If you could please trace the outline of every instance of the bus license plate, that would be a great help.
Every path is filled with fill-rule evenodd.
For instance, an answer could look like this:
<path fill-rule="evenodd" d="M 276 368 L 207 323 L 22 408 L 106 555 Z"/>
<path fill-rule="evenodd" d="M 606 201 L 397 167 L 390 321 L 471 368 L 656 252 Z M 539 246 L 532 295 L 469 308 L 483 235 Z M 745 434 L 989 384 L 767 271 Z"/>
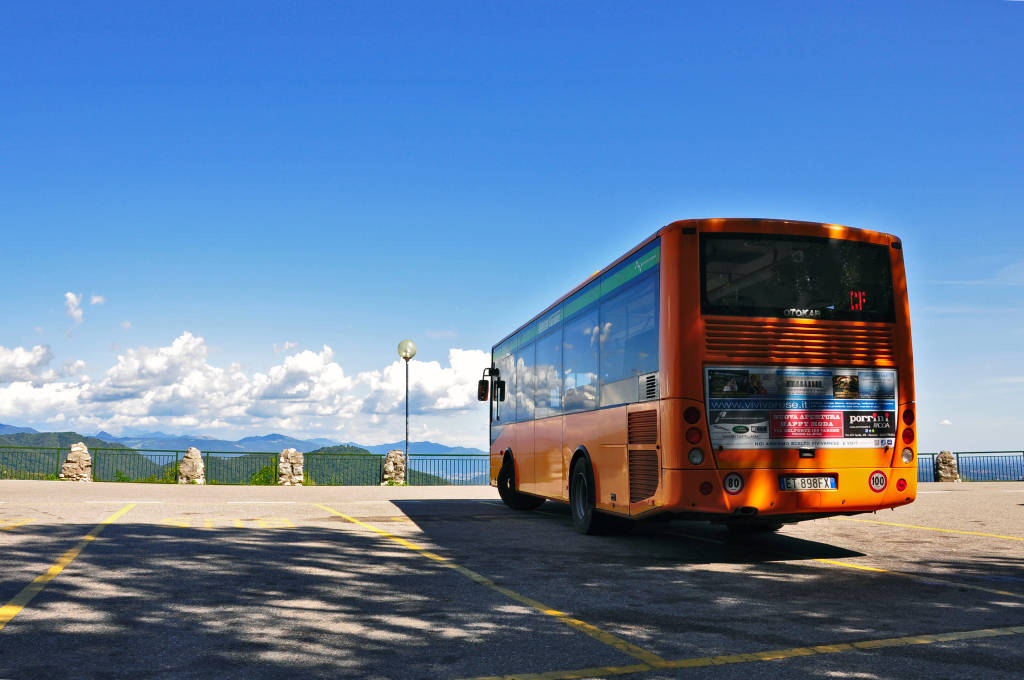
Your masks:
<path fill-rule="evenodd" d="M 785 491 L 837 490 L 837 481 L 836 477 L 830 476 L 780 476 L 779 481 L 779 489 Z"/>

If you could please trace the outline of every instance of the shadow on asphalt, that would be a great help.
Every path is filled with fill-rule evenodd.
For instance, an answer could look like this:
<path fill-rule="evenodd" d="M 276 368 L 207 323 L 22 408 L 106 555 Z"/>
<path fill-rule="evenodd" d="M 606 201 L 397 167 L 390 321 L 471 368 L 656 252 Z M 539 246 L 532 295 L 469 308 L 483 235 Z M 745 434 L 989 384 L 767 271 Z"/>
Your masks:
<path fill-rule="evenodd" d="M 0 678 L 456 678 L 633 663 L 633 659 L 390 539 L 325 513 L 302 526 L 275 528 L 186 528 L 121 520 L 110 525 L 0 633 Z M 824 568 L 812 560 L 849 558 L 863 553 L 781 534 L 732 539 L 724 528 L 695 523 L 650 524 L 629 535 L 581 536 L 573 530 L 566 506 L 550 503 L 531 513 L 519 513 L 491 501 L 394 502 L 409 520 L 378 525 L 510 589 L 671 658 L 1007 625 L 1009 612 L 999 597 L 883 574 Z M 19 537 L 0 554 L 0 603 L 6 602 L 95 525 L 30 524 L 19 528 Z M 993 573 L 1013 583 L 1024 580 L 1022 561 L 996 555 L 974 564 L 951 557 L 920 566 L 955 569 L 964 579 L 991 580 Z"/>

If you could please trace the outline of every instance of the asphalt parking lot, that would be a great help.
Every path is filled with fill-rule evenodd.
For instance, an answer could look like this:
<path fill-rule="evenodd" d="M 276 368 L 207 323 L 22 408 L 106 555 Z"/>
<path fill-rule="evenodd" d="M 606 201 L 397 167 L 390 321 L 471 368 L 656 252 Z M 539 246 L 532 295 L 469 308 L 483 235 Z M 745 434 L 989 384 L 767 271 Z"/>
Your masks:
<path fill-rule="evenodd" d="M 682 522 L 643 525 L 630 535 L 586 537 L 574 533 L 566 506 L 549 502 L 534 512 L 512 512 L 486 487 L 191 487 L 158 485 L 3 481 L 0 492 L 0 678 L 604 678 L 995 678 L 1020 679 L 1024 668 L 1024 483 L 926 484 L 916 503 L 896 511 L 788 525 L 777 535 L 735 537 L 716 525 Z"/>

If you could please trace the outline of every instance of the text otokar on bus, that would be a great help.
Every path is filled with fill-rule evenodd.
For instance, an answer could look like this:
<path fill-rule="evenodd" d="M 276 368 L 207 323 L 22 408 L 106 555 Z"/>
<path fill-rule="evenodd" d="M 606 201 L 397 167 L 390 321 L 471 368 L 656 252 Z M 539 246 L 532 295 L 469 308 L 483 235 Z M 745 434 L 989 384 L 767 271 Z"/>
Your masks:
<path fill-rule="evenodd" d="M 773 531 L 788 522 L 895 507 L 915 500 L 917 483 L 913 369 L 907 290 L 901 241 L 893 235 L 829 224 L 759 219 L 680 220 L 665 227 L 572 290 L 494 346 L 477 395 L 490 406 L 490 478 L 506 504 L 527 511 L 550 499 L 569 502 L 575 527 L 587 534 L 657 516 L 724 522 L 735 531 Z"/>

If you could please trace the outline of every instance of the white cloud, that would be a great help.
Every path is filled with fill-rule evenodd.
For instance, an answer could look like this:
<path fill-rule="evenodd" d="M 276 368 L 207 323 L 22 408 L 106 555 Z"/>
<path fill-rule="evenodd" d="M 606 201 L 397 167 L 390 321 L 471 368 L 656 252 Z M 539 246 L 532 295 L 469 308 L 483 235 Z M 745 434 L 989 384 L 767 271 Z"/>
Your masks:
<path fill-rule="evenodd" d="M 952 421 L 947 418 L 943 418 L 945 419 L 940 420 L 938 424 L 941 426 L 949 426 L 953 425 Z"/>
<path fill-rule="evenodd" d="M 71 292 L 67 292 L 65 295 L 65 305 L 67 314 L 77 325 L 83 322 L 83 313 L 80 307 L 82 300 L 82 294 L 77 295 Z"/>
<path fill-rule="evenodd" d="M 449 367 L 443 367 L 436 361 L 426 362 L 414 360 L 409 361 L 409 389 L 410 411 L 420 414 L 439 411 L 464 411 L 476 406 L 476 387 L 482 368 L 490 365 L 490 355 L 480 350 L 453 349 L 449 350 Z M 405 388 L 405 368 L 403 360 L 396 360 L 384 370 L 361 373 L 358 377 L 359 382 L 369 386 L 370 392 L 363 403 L 363 411 L 370 413 L 396 413 L 404 408 Z"/>
<path fill-rule="evenodd" d="M 72 360 L 70 359 L 63 362 L 63 365 L 61 375 L 65 377 L 79 375 L 84 373 L 87 367 L 86 362 L 82 360 Z"/>
<path fill-rule="evenodd" d="M 125 320 L 121 322 L 120 326 L 124 329 L 126 330 L 131 329 L 132 325 L 130 321 Z"/>
<path fill-rule="evenodd" d="M 284 353 L 289 351 L 298 347 L 297 343 L 289 341 L 285 341 L 282 345 L 274 344 L 273 346 L 273 350 L 275 354 L 280 353 Z"/>
<path fill-rule="evenodd" d="M 66 411 L 75 411 L 77 407 L 80 388 L 78 384 L 56 382 L 39 385 L 26 382 L 14 382 L 7 386 L 0 388 L 0 422 L 20 422 L 52 420 Z"/>
<path fill-rule="evenodd" d="M 92 294 L 90 301 L 90 305 L 101 305 L 105 303 L 105 298 L 101 295 Z"/>
<path fill-rule="evenodd" d="M 37 384 L 53 381 L 56 377 L 55 372 L 47 368 L 55 356 L 48 345 L 37 345 L 28 350 L 23 347 L 6 348 L 0 345 L 0 383 L 22 381 Z"/>
<path fill-rule="evenodd" d="M 203 338 L 186 331 L 165 347 L 133 347 L 119 354 L 115 363 L 93 381 L 83 361 L 70 359 L 64 362 L 60 378 L 48 367 L 54 356 L 48 347 L 0 349 L 0 373 L 11 385 L 0 388 L 0 422 L 53 422 L 63 417 L 62 428 L 90 433 L 100 429 L 117 432 L 127 429 L 166 429 L 234 438 L 277 431 L 299 436 L 327 436 L 340 441 L 358 441 L 368 444 L 396 441 L 404 436 L 405 365 L 399 359 L 381 370 L 365 372 L 353 377 L 346 374 L 329 346 L 288 355 L 265 372 L 245 372 L 238 363 L 220 367 L 209 363 L 210 349 Z M 475 400 L 475 387 L 482 367 L 489 364 L 489 354 L 479 350 L 450 349 L 446 366 L 437 361 L 410 361 L 411 438 L 486 448 L 486 407 Z"/>

